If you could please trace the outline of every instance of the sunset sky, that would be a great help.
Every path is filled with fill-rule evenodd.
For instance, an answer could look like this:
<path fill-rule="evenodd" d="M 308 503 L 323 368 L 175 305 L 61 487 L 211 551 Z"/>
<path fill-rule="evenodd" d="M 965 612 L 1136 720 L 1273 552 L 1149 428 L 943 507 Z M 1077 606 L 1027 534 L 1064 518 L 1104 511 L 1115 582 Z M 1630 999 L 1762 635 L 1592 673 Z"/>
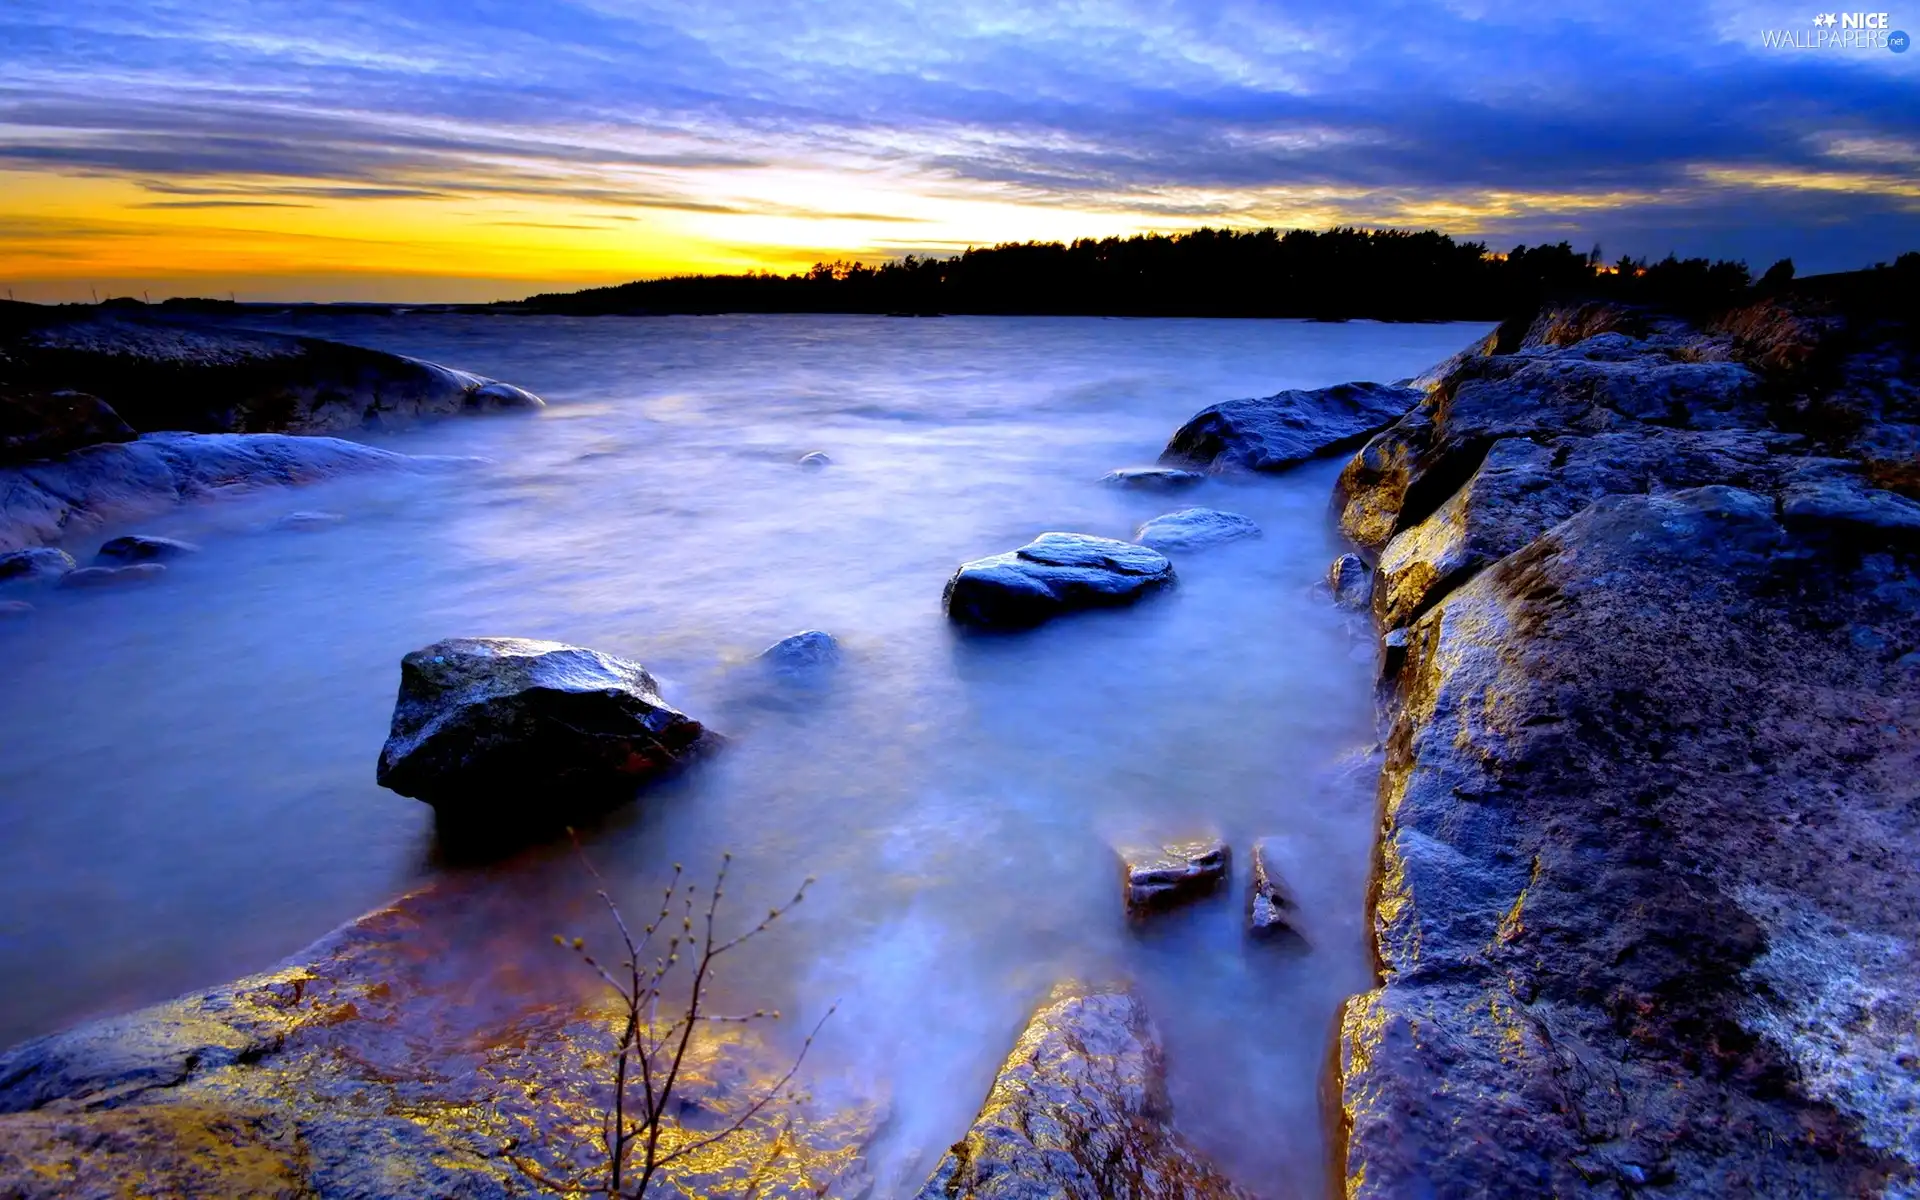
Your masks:
<path fill-rule="evenodd" d="M 1765 31 L 1812 32 L 1817 13 L 1802 5 L 1461 1 L 1442 4 L 1252 4 L 1221 0 L 1094 0 L 1032 7 L 953 2 L 453 2 L 0 0 L 0 284 L 22 299 L 84 299 L 91 293 L 237 295 L 242 299 L 487 299 L 692 270 L 797 269 L 822 258 L 957 252 L 969 245 L 1223 225 L 1434 227 L 1507 245 L 1564 238 L 1616 254 L 1794 258 L 1803 271 L 1857 267 L 1920 246 L 1920 55 L 1878 48 L 1768 49 Z M 1920 33 L 1920 6 L 1888 22 Z"/>

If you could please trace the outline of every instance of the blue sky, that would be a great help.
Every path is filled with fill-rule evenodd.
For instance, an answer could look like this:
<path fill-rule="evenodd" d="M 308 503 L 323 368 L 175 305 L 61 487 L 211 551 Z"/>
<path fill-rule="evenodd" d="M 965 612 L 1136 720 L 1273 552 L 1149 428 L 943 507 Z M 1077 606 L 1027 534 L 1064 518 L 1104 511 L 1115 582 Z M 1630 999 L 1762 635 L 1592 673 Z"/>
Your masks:
<path fill-rule="evenodd" d="M 1564 238 L 1617 253 L 1794 257 L 1804 270 L 1860 266 L 1920 245 L 1920 55 L 1882 48 L 1768 49 L 1766 30 L 1812 34 L 1816 11 L 1788 4 L 1298 4 L 1088 2 L 1041 6 L 908 3 L 221 3 L 8 0 L 0 16 L 0 275 L 31 294 L 133 285 L 340 294 L 522 294 L 530 284 L 604 281 L 684 269 L 790 268 L 818 257 L 943 252 L 992 241 L 1226 224 L 1432 226 L 1506 245 Z M 1920 7 L 1888 23 L 1920 31 Z"/>

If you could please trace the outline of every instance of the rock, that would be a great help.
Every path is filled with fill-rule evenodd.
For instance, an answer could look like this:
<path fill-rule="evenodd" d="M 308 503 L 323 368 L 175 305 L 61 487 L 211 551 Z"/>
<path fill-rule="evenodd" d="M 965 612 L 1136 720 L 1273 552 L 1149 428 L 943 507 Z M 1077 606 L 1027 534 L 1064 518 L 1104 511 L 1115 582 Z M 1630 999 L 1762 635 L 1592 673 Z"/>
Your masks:
<path fill-rule="evenodd" d="M 1418 390 L 1363 382 L 1341 384 L 1322 389 L 1284 391 L 1265 398 L 1230 401 L 1205 409 L 1177 431 L 1161 455 L 1162 463 L 1275 472 L 1352 444 L 1402 417 L 1423 398 Z"/>
<path fill-rule="evenodd" d="M 1080 534 L 1045 533 L 1018 550 L 963 564 L 945 585 L 944 604 L 950 619 L 965 625 L 994 628 L 1025 628 L 1069 611 L 1129 604 L 1174 582 L 1173 564 L 1154 550 L 1126 542 Z"/>
<path fill-rule="evenodd" d="M 1373 572 L 1357 554 L 1345 553 L 1336 558 L 1329 568 L 1328 583 L 1337 606 L 1346 609 L 1365 609 L 1370 603 L 1373 586 Z"/>
<path fill-rule="evenodd" d="M 433 805 L 445 819 L 538 827 L 558 825 L 570 815 L 630 797 L 637 783 L 680 766 L 709 746 L 713 735 L 660 698 L 654 679 L 639 665 L 588 649 L 553 642 L 506 638 L 455 638 L 406 654 L 390 734 L 379 758 L 377 783 Z"/>
<path fill-rule="evenodd" d="M 0 387 L 0 465 L 52 458 L 97 443 L 131 441 L 137 434 L 111 407 L 97 397 L 74 391 L 35 392 Z"/>
<path fill-rule="evenodd" d="M 1065 984 L 1056 988 L 1030 1022 L 1000 1070 L 972 1128 L 944 1154 L 915 1200 L 1232 1200 L 1243 1195 L 1199 1157 L 1172 1128 L 1162 1047 L 1142 1005 L 1129 991 Z"/>
<path fill-rule="evenodd" d="M 1133 467 L 1117 469 L 1103 477 L 1102 482 L 1109 485 L 1144 490 L 1178 490 L 1193 486 L 1205 480 L 1206 476 L 1202 473 L 1174 467 L 1156 466 L 1152 467 Z"/>
<path fill-rule="evenodd" d="M 1136 535 L 1137 542 L 1162 550 L 1195 549 L 1240 539 L 1260 536 L 1262 530 L 1250 518 L 1234 513 L 1198 507 L 1193 507 L 1155 517 L 1141 526 Z"/>
<path fill-rule="evenodd" d="M 1818 477 L 1793 479 L 1782 491 L 1781 515 L 1789 522 L 1809 526 L 1845 529 L 1859 536 L 1913 538 L 1920 535 L 1920 503 L 1891 492 L 1871 487 L 1862 477 L 1830 472 Z"/>
<path fill-rule="evenodd" d="M 1896 667 L 1900 648 L 1920 644 L 1920 564 L 1911 541 L 1861 542 L 1787 516 L 1773 495 L 1710 485 L 1666 494 L 1605 496 L 1475 575 L 1405 626 L 1401 659 L 1390 667 L 1390 717 L 1374 927 L 1381 986 L 1348 1003 L 1340 1036 L 1349 1197 L 1511 1194 L 1605 1196 L 1653 1183 L 1675 1196 L 1891 1194 L 1920 1180 L 1920 1097 L 1911 1014 L 1920 999 L 1920 960 L 1910 950 L 1920 919 L 1920 877 L 1911 868 L 1920 791 L 1910 722 L 1920 709 L 1920 679 Z"/>
<path fill-rule="evenodd" d="M 805 454 L 798 460 L 798 465 L 804 468 L 816 470 L 824 468 L 832 464 L 832 460 L 825 452 L 813 451 Z"/>
<path fill-rule="evenodd" d="M 166 537 L 134 534 L 115 538 L 102 545 L 96 556 L 96 561 L 126 563 L 170 559 L 199 552 L 198 545 Z"/>
<path fill-rule="evenodd" d="M 141 562 L 130 565 L 114 567 L 91 566 L 79 568 L 64 575 L 58 580 L 58 586 L 65 588 L 86 589 L 117 586 L 156 579 L 166 571 L 166 566 L 157 562 Z"/>
<path fill-rule="evenodd" d="M 34 606 L 28 602 L 16 600 L 0 600 L 0 618 L 8 618 L 26 616 L 34 611 Z"/>
<path fill-rule="evenodd" d="M 147 435 L 131 443 L 93 446 L 52 462 L 0 468 L 0 552 L 42 544 L 107 523 L 138 519 L 184 502 L 272 486 L 299 485 L 372 470 L 429 470 L 457 464 L 460 460 L 402 455 L 343 439 L 262 434 L 253 435 L 164 433 Z"/>
<path fill-rule="evenodd" d="M 0 554 L 0 586 L 48 584 L 54 583 L 75 569 L 77 564 L 70 554 L 60 549 L 49 547 L 34 547 Z"/>
<path fill-rule="evenodd" d="M 388 426 L 422 417 L 543 406 L 539 398 L 519 388 L 429 362 L 314 338 L 287 336 L 158 317 L 74 316 L 53 310 L 0 338 L 0 352 L 17 386 L 29 389 L 77 389 L 100 398 L 136 429 L 217 433 L 280 432 L 315 434 Z"/>
<path fill-rule="evenodd" d="M 1210 894 L 1228 879 L 1231 862 L 1230 848 L 1219 838 L 1207 838 L 1151 846 L 1130 846 L 1121 849 L 1126 909 L 1134 915 L 1171 907 Z"/>
<path fill-rule="evenodd" d="M 1252 877 L 1249 901 L 1249 931 L 1255 937 L 1266 938 L 1297 931 L 1297 904 L 1278 867 L 1278 843 L 1273 838 L 1261 838 L 1254 843 L 1251 858 Z"/>
<path fill-rule="evenodd" d="M 768 647 L 757 656 L 758 660 L 777 673 L 792 676 L 812 675 L 838 664 L 841 657 L 840 645 L 831 634 L 816 629 L 791 635 Z"/>
<path fill-rule="evenodd" d="M 354 921 L 275 969 L 139 1011 L 31 1041 L 0 1054 L 0 1195 L 23 1200 L 132 1195 L 230 1200 L 273 1195 L 342 1200 L 406 1197 L 491 1200 L 545 1193 L 502 1153 L 505 1140 L 551 1177 L 565 1155 L 586 1169 L 602 1162 L 580 1131 L 597 1117 L 617 1015 L 594 993 L 571 985 L 582 968 L 575 956 L 527 933 L 524 892 L 450 882 Z M 753 1181 L 763 1196 L 811 1195 L 819 1180 L 848 1179 L 877 1128 L 878 1109 L 859 1101 L 835 1110 L 804 1101 L 776 1120 L 754 1121 L 713 1153 L 679 1161 L 660 1183 L 673 1195 L 742 1195 Z M 676 1140 L 710 1132 L 777 1082 L 791 1056 L 747 1032 L 716 1027 L 697 1030 L 665 1136 Z M 585 930 L 590 945 L 612 940 L 596 925 Z"/>
<path fill-rule="evenodd" d="M 345 522 L 346 518 L 342 514 L 323 511 L 297 511 L 283 516 L 274 523 L 276 528 L 291 531 L 315 531 L 336 526 Z"/>

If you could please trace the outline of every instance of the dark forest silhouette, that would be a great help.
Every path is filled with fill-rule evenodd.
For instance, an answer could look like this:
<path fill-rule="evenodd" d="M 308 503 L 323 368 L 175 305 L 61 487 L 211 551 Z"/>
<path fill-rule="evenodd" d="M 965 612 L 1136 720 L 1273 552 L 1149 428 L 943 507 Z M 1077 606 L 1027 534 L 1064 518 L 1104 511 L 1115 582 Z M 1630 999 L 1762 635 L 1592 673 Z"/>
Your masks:
<path fill-rule="evenodd" d="M 1704 309 L 1735 301 L 1755 285 L 1746 263 L 1706 258 L 1602 261 L 1600 246 L 1582 254 L 1565 241 L 1494 253 L 1482 242 L 1457 241 L 1442 233 L 1346 228 L 1322 231 L 1202 229 L 1183 234 L 997 245 L 946 258 L 910 256 L 875 266 L 847 262 L 819 263 L 806 273 L 683 276 L 536 296 L 512 307 L 560 314 L 775 312 L 1034 314 L 1368 318 L 1397 320 L 1494 319 L 1529 309 L 1544 300 L 1602 298 Z M 1759 287 L 1776 290 L 1792 280 L 1793 265 L 1784 259 L 1763 274 Z M 1920 266 L 1920 255 L 1905 255 L 1902 269 Z"/>

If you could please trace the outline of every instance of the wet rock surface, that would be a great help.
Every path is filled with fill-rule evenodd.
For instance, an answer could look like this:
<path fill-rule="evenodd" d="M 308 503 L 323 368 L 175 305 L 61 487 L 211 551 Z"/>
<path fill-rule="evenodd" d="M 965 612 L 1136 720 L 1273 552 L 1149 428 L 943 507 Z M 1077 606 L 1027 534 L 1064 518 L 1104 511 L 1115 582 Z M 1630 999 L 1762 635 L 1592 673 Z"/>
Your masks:
<path fill-rule="evenodd" d="M 79 568 L 60 577 L 57 586 L 62 588 L 81 590 L 118 587 L 155 580 L 166 572 L 166 566 L 158 562 L 140 562 L 119 566 L 91 566 Z"/>
<path fill-rule="evenodd" d="M 1251 853 L 1251 878 L 1248 912 L 1248 930 L 1256 938 L 1270 938 L 1298 931 L 1297 903 L 1283 873 L 1283 845 L 1276 838 L 1260 838 L 1254 843 Z"/>
<path fill-rule="evenodd" d="M 585 1168 L 604 1160 L 590 1148 L 603 1113 L 617 1017 L 598 992 L 577 985 L 575 959 L 523 924 L 521 895 L 448 883 L 357 920 L 274 970 L 154 1007 L 23 1044 L 0 1055 L 0 1195 L 26 1200 L 129 1196 L 239 1198 L 289 1196 L 358 1200 L 430 1196 L 473 1200 L 546 1195 L 503 1149 L 551 1177 L 565 1174 L 560 1158 Z M 688 1195 L 739 1195 L 759 1172 L 759 1195 L 798 1199 L 832 1183 L 836 1195 L 861 1193 L 862 1156 L 881 1115 L 871 1104 L 831 1109 L 783 1102 L 749 1119 L 741 1136 L 690 1153 L 669 1169 L 666 1186 Z M 686 1146 L 741 1114 L 785 1070 L 791 1051 L 719 1028 L 695 1043 L 662 1145 Z"/>
<path fill-rule="evenodd" d="M 197 553 L 200 549 L 196 545 L 176 539 L 159 536 L 133 534 L 114 538 L 103 544 L 96 555 L 96 561 L 109 564 L 167 560 Z"/>
<path fill-rule="evenodd" d="M 1159 550 L 1192 550 L 1261 535 L 1259 524 L 1242 515 L 1214 509 L 1194 507 L 1158 516 L 1143 524 L 1136 533 L 1136 541 Z"/>
<path fill-rule="evenodd" d="M 948 617 L 957 623 L 974 627 L 1010 629 L 1027 628 L 1070 611 L 1127 605 L 1174 583 L 1173 565 L 1157 551 L 1136 544 L 1082 534 L 1047 532 L 1018 550 L 962 564 L 946 585 L 943 600 Z"/>
<path fill-rule="evenodd" d="M 1911 335 L 1867 323 L 1745 312 L 1708 326 L 1596 309 L 1551 314 L 1456 361 L 1414 413 L 1372 440 L 1342 473 L 1343 526 L 1382 553 L 1374 610 L 1387 627 L 1383 692 L 1389 731 L 1373 924 L 1382 985 L 1348 1003 L 1340 1037 L 1349 1196 L 1491 1195 L 1902 1195 L 1916 1186 L 1920 1149 L 1915 931 L 1920 929 L 1920 676 L 1900 664 L 1920 643 L 1920 572 L 1912 498 L 1874 485 L 1902 478 L 1884 456 L 1905 434 L 1826 418 L 1840 402 L 1904 429 L 1920 415 L 1909 389 L 1868 383 L 1859 360 L 1911 363 Z"/>
<path fill-rule="evenodd" d="M 840 645 L 830 633 L 818 630 L 807 630 L 784 638 L 763 650 L 756 657 L 766 667 L 779 676 L 802 678 L 817 676 L 837 665 L 842 657 Z"/>
<path fill-rule="evenodd" d="M 1196 415 L 1174 435 L 1160 457 L 1165 465 L 1275 472 L 1344 447 L 1399 419 L 1421 399 L 1421 393 L 1412 388 L 1361 382 L 1318 389 L 1284 391 L 1265 398 L 1238 400 L 1215 405 Z"/>
<path fill-rule="evenodd" d="M 378 784 L 434 805 L 444 822 L 537 829 L 556 828 L 571 816 L 626 799 L 641 782 L 677 768 L 712 746 L 715 739 L 701 724 L 665 703 L 652 676 L 641 666 L 600 652 L 560 643 L 512 638 L 455 638 L 406 654 L 389 738 L 379 757 Z"/>
<path fill-rule="evenodd" d="M 77 568 L 77 563 L 66 551 L 50 547 L 33 547 L 0 554 L 0 587 L 27 587 L 54 583 Z"/>
<path fill-rule="evenodd" d="M 915 1200 L 1229 1200 L 1243 1195 L 1198 1157 L 1173 1130 L 1160 1040 L 1139 1000 L 1128 991 L 1066 984 L 1056 988 L 1030 1022 L 1003 1065 L 972 1128 L 942 1158 Z"/>
<path fill-rule="evenodd" d="M 1163 491 L 1181 490 L 1202 483 L 1207 478 L 1203 473 L 1178 467 L 1155 466 L 1122 468 L 1108 473 L 1102 480 L 1104 484 L 1140 490 Z"/>
<path fill-rule="evenodd" d="M 1231 870 L 1231 851 L 1227 844 L 1218 838 L 1200 838 L 1154 846 L 1125 846 L 1120 849 L 1126 910 L 1131 914 L 1142 915 L 1209 895 L 1226 882 Z"/>
<path fill-rule="evenodd" d="M 0 468 L 0 551 L 36 546 L 113 521 L 136 519 L 182 503 L 267 487 L 300 485 L 372 470 L 431 470 L 453 465 L 455 460 L 411 457 L 336 438 L 275 435 L 162 433 L 146 435 L 130 443 L 93 446 L 53 461 Z"/>
<path fill-rule="evenodd" d="M 1346 609 L 1365 609 L 1370 605 L 1373 591 L 1373 571 L 1358 554 L 1346 553 L 1337 557 L 1329 567 L 1327 584 L 1336 605 Z"/>

